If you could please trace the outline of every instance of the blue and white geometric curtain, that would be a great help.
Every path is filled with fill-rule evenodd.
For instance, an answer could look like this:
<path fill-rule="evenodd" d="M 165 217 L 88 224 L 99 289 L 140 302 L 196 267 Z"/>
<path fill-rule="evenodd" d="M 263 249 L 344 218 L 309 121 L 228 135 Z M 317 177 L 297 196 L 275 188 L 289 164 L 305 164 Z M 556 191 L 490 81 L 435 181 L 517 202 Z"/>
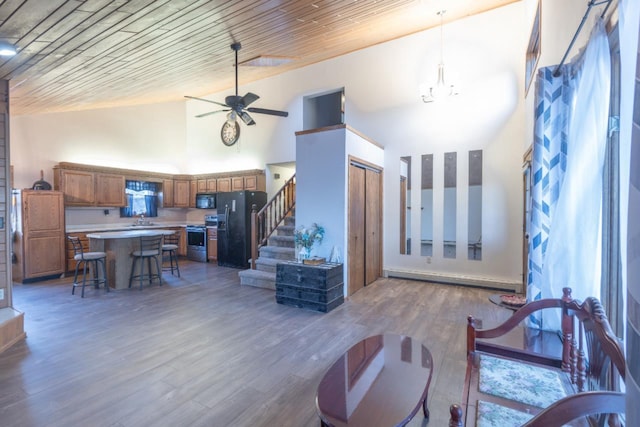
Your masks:
<path fill-rule="evenodd" d="M 530 272 L 528 279 L 527 297 L 531 300 L 562 297 L 562 287 L 572 287 L 574 298 L 582 300 L 589 296 L 600 297 L 603 170 L 608 127 L 611 69 L 608 38 L 603 21 L 598 19 L 586 47 L 577 59 L 561 69 L 558 77 L 553 77 L 551 68 L 540 69 L 537 85 L 532 172 L 533 178 L 529 260 Z M 560 328 L 560 315 L 555 313 L 545 313 L 545 318 L 530 318 L 532 325 L 553 330 Z"/>
<path fill-rule="evenodd" d="M 539 68 L 536 82 L 534 144 L 532 151 L 531 193 L 532 203 L 531 209 L 527 287 L 527 295 L 528 301 L 542 299 L 542 274 L 549 234 L 566 168 L 569 122 L 569 114 L 571 110 L 572 90 L 566 64 L 558 77 L 553 75 L 554 67 Z M 542 327 L 540 318 L 534 316 L 529 319 L 535 327 Z"/>

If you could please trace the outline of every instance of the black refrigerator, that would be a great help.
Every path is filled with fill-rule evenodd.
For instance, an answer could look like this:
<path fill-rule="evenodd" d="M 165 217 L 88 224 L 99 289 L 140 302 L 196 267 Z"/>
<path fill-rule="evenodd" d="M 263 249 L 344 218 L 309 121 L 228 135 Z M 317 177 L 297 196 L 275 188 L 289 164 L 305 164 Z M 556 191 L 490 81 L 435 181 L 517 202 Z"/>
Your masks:
<path fill-rule="evenodd" d="M 259 191 L 238 191 L 217 193 L 218 237 L 217 241 L 218 249 L 218 265 L 222 266 L 240 268 L 248 268 L 251 255 L 251 211 L 254 204 L 259 211 L 267 202 L 267 196 L 265 192 Z"/>

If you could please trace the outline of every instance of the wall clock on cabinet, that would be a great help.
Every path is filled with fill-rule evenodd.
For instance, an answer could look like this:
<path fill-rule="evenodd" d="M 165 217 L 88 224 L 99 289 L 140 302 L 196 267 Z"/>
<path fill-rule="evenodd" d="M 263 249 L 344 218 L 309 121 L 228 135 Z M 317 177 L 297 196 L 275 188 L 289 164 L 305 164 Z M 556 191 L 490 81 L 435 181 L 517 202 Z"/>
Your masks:
<path fill-rule="evenodd" d="M 223 143 L 227 146 L 231 146 L 235 144 L 239 137 L 240 133 L 240 129 L 239 125 L 237 121 L 225 121 L 221 129 L 221 139 Z"/>

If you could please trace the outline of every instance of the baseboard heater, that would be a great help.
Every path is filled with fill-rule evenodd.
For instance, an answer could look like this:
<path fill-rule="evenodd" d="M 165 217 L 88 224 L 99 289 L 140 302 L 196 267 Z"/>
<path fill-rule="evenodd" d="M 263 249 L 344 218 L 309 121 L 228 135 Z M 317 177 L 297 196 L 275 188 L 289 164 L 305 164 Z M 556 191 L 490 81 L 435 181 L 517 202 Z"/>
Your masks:
<path fill-rule="evenodd" d="M 383 273 L 385 277 L 409 279 L 448 284 L 468 286 L 478 287 L 490 289 L 505 290 L 515 292 L 522 292 L 522 283 L 518 282 L 512 282 L 480 277 L 429 272 L 393 269 L 384 269 Z"/>

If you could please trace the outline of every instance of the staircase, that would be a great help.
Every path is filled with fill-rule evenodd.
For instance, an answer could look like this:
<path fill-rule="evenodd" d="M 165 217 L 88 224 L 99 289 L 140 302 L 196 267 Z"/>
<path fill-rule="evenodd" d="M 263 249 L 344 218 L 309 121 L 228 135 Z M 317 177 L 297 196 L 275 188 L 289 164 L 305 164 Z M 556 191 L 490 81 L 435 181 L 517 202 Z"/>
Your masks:
<path fill-rule="evenodd" d="M 243 270 L 239 272 L 240 284 L 245 285 L 275 290 L 276 274 L 276 265 L 280 262 L 294 260 L 295 256 L 294 231 L 295 227 L 295 217 L 291 216 L 286 216 L 281 224 L 276 228 L 276 232 L 269 237 L 267 245 L 263 246 L 259 248 L 259 256 L 256 261 L 256 269 Z"/>

